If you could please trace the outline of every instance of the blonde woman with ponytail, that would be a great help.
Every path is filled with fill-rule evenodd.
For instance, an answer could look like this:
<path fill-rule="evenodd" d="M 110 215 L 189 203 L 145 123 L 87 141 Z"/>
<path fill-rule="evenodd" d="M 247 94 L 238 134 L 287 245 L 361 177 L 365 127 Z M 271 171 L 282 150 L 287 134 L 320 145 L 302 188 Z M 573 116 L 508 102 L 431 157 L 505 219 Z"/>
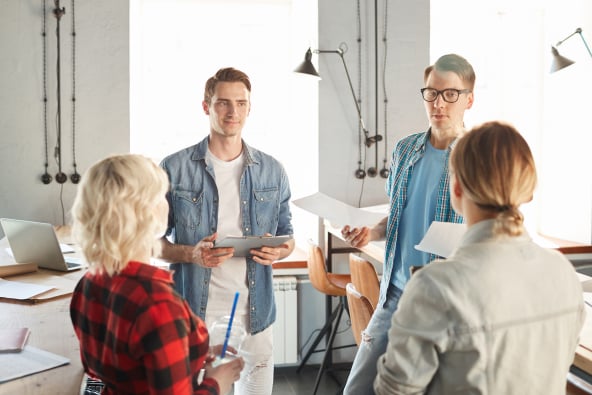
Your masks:
<path fill-rule="evenodd" d="M 498 122 L 489 122 L 474 128 L 460 138 L 450 157 L 450 193 L 452 207 L 466 219 L 467 231 L 455 252 L 447 259 L 427 266 L 413 275 L 407 286 L 392 320 L 387 351 L 379 359 L 374 388 L 377 394 L 425 393 L 430 394 L 466 393 L 493 394 L 565 394 L 567 372 L 572 362 L 585 316 L 581 285 L 570 262 L 557 251 L 540 247 L 531 240 L 524 227 L 520 206 L 532 199 L 537 180 L 535 164 L 528 144 L 512 126 Z"/>

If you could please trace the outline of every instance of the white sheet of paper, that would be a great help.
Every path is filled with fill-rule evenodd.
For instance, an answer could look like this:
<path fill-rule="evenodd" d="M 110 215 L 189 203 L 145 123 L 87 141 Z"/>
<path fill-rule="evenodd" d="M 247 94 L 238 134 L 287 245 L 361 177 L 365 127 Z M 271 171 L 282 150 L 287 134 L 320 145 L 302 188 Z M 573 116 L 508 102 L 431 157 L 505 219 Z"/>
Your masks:
<path fill-rule="evenodd" d="M 422 251 L 435 254 L 442 257 L 447 258 L 453 251 L 459 243 L 466 230 L 466 225 L 454 223 L 433 221 L 424 237 L 419 244 L 415 246 L 416 249 Z"/>
<path fill-rule="evenodd" d="M 41 285 L 0 279 L 0 297 L 21 300 L 25 300 L 40 294 L 48 291 L 54 289 L 54 287 L 45 285 Z"/>
<path fill-rule="evenodd" d="M 345 225 L 349 225 L 353 227 L 367 226 L 371 226 L 377 223 L 384 218 L 387 214 L 354 207 L 336 199 L 330 197 L 322 193 L 318 192 L 317 193 L 298 199 L 291 201 L 294 205 L 329 221 L 333 227 L 340 228 Z"/>
<path fill-rule="evenodd" d="M 70 363 L 69 359 L 53 353 L 27 345 L 22 352 L 16 353 L 0 353 L 0 384 L 12 380 L 32 374 L 40 372 Z"/>

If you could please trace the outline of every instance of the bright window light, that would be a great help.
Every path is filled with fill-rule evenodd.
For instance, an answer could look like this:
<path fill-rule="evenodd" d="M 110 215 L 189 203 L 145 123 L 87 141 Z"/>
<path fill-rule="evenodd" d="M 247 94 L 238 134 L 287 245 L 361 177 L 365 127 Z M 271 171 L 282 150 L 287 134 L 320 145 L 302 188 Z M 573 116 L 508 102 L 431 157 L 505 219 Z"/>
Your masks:
<path fill-rule="evenodd" d="M 243 133 L 244 140 L 250 145 L 272 155 L 282 162 L 289 176 L 293 197 L 304 196 L 318 191 L 318 83 L 313 79 L 302 80 L 291 71 L 301 61 L 305 50 L 317 40 L 317 3 L 304 0 L 138 0 L 130 2 L 130 82 L 131 151 L 152 157 L 158 162 L 167 155 L 197 143 L 209 134 L 208 118 L 202 110 L 203 91 L 206 80 L 222 67 L 235 67 L 249 74 L 252 85 L 252 109 Z M 292 213 L 296 239 L 304 245 L 308 238 L 318 239 L 317 219 Z"/>

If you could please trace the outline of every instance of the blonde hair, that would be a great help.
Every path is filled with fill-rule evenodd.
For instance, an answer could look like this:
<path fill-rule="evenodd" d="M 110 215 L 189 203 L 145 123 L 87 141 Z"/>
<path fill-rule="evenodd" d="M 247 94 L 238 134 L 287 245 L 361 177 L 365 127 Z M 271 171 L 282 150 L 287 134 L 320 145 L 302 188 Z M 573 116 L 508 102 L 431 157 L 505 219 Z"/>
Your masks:
<path fill-rule="evenodd" d="M 495 121 L 485 123 L 474 128 L 459 139 L 450 157 L 450 168 L 457 178 L 468 197 L 482 209 L 497 213 L 494 233 L 515 236 L 523 233 L 523 216 L 519 209 L 520 205 L 531 200 L 537 183 L 537 176 L 534 160 L 528 144 L 515 128 L 507 124 Z"/>
<path fill-rule="evenodd" d="M 91 270 L 97 272 L 105 272 L 111 275 L 118 273 L 125 268 L 130 259 L 150 253 L 157 245 L 158 232 L 162 232 L 166 225 L 155 210 L 164 199 L 169 185 L 168 178 L 165 172 L 149 159 L 139 155 L 125 154 L 108 157 L 94 164 L 86 173 L 82 179 L 72 209 L 74 237 L 79 244 Z"/>
<path fill-rule="evenodd" d="M 458 75 L 461 80 L 464 81 L 467 87 L 472 90 L 474 89 L 476 79 L 476 75 L 472 66 L 466 59 L 459 55 L 455 54 L 448 54 L 440 57 L 434 64 L 427 67 L 424 71 L 424 83 L 428 80 L 430 73 L 434 70 L 446 72 L 452 72 Z"/>

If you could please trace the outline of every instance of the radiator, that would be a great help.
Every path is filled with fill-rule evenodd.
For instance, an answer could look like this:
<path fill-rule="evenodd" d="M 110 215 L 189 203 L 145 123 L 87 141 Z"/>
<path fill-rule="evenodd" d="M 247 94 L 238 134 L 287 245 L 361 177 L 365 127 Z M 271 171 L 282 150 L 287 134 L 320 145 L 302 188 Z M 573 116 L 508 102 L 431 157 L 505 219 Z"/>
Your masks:
<path fill-rule="evenodd" d="M 297 301 L 297 280 L 295 276 L 278 276 L 273 278 L 275 300 L 276 304 L 277 314 L 275 323 L 273 327 L 273 337 L 274 362 L 276 365 L 287 364 L 293 364 L 298 362 L 298 329 L 297 314 L 298 310 Z"/>

